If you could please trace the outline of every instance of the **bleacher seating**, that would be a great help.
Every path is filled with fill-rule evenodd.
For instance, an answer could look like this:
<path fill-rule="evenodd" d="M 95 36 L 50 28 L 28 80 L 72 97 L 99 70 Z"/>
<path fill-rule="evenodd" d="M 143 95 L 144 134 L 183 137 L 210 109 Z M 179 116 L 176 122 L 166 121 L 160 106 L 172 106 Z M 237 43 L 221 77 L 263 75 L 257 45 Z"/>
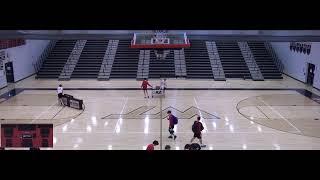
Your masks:
<path fill-rule="evenodd" d="M 223 67 L 226 78 L 238 78 L 251 79 L 250 71 L 249 70 L 245 61 L 243 57 L 240 49 L 237 42 L 216 42 L 217 47 L 221 62 L 221 63 Z"/>
<path fill-rule="evenodd" d="M 187 78 L 208 79 L 213 79 L 213 75 L 209 57 L 208 54 L 205 42 L 204 40 L 190 40 L 191 46 L 190 48 L 187 48 L 183 51 L 185 51 L 185 57 L 187 74 Z"/>
<path fill-rule="evenodd" d="M 63 69 L 63 68 L 69 57 L 69 56 L 73 49 L 77 40 L 59 40 L 42 65 L 41 69 L 40 70 L 37 74 L 36 78 L 45 78 L 47 79 L 52 78 L 57 79 Z"/>
<path fill-rule="evenodd" d="M 88 40 L 85 45 L 84 49 L 83 49 L 77 64 L 72 74 L 71 78 L 97 78 L 103 60 L 108 44 L 108 40 Z"/>
<path fill-rule="evenodd" d="M 264 77 L 264 79 L 283 79 L 281 73 L 277 67 L 274 60 L 270 54 L 269 53 L 264 44 L 264 42 L 248 42 L 248 44 L 254 57 L 256 62 L 259 67 L 261 72 Z"/>
<path fill-rule="evenodd" d="M 115 58 L 112 68 L 110 76 L 110 79 L 115 78 L 136 78 L 137 74 L 138 65 L 139 57 L 139 49 L 134 49 L 130 48 L 131 40 L 120 40 L 118 46 L 118 47 Z"/>
<path fill-rule="evenodd" d="M 149 78 L 160 78 L 161 75 L 161 77 L 170 78 L 174 78 L 175 76 L 175 69 L 174 58 L 174 54 L 173 50 L 170 50 L 169 54 L 167 55 L 165 59 L 157 59 L 155 54 L 153 50 L 150 53 L 149 75 Z"/>
<path fill-rule="evenodd" d="M 72 74 L 71 78 L 97 78 L 106 49 L 108 44 L 108 40 L 88 40 L 84 48 Z M 250 73 L 237 42 L 220 41 L 216 43 L 221 62 L 226 78 L 240 78 L 251 79 Z M 191 47 L 184 49 L 187 74 L 187 78 L 209 79 L 213 79 L 212 70 L 205 42 L 205 40 L 194 40 L 190 39 Z M 111 71 L 110 79 L 119 78 L 129 78 L 136 79 L 137 75 L 140 49 L 130 48 L 131 39 L 125 39 L 119 41 L 118 47 Z M 36 77 L 39 78 L 58 78 L 77 40 L 59 40 L 56 44 L 52 51 L 48 55 Z M 247 42 L 265 79 L 282 79 L 281 74 L 277 68 L 274 61 L 262 42 Z M 159 78 L 162 76 L 169 78 L 175 78 L 174 51 L 171 49 L 165 60 L 157 60 L 153 49 L 150 53 L 149 78 Z"/>

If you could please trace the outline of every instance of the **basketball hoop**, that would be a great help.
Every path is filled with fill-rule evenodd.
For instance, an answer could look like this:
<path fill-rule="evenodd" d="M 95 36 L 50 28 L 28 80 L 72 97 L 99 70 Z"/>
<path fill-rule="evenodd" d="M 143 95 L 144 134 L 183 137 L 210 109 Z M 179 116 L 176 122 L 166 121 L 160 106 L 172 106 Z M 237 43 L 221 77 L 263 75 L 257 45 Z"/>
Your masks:
<path fill-rule="evenodd" d="M 187 37 L 186 33 L 172 33 L 170 34 L 163 30 L 156 30 L 158 31 L 154 31 L 151 33 L 135 33 L 131 42 L 131 48 L 144 49 L 152 49 L 156 50 L 163 49 L 163 50 L 168 49 L 175 49 L 188 48 L 190 47 L 190 43 Z"/>
<path fill-rule="evenodd" d="M 154 34 L 154 36 L 155 37 L 151 38 L 151 44 L 170 44 L 170 40 L 171 39 L 167 38 L 167 34 L 165 30 L 156 30 Z"/>

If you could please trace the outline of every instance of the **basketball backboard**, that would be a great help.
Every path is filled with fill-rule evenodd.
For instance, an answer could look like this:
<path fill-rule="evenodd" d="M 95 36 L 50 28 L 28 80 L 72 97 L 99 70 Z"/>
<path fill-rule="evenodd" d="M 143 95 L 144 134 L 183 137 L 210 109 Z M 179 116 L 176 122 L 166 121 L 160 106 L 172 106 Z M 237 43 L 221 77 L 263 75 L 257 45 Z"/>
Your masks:
<path fill-rule="evenodd" d="M 188 48 L 190 47 L 190 43 L 187 37 L 186 33 L 181 33 L 167 34 L 161 35 L 160 39 L 156 34 L 152 33 L 134 33 L 134 35 L 131 44 L 131 48 L 146 49 L 175 49 Z"/>

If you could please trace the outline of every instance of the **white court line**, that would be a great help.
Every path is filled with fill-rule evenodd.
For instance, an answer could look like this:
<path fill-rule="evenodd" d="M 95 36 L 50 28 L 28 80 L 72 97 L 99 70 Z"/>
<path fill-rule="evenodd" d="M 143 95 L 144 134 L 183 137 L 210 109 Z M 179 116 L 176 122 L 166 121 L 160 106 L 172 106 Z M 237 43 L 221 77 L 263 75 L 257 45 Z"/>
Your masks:
<path fill-rule="evenodd" d="M 125 102 L 121 111 L 120 114 L 122 114 L 127 103 L 128 99 L 128 97 L 126 97 Z"/>
<path fill-rule="evenodd" d="M 289 120 L 288 120 L 284 117 L 277 111 L 275 110 L 270 106 L 263 100 L 260 98 L 258 99 L 260 100 L 268 107 L 279 116 L 289 124 L 297 130 L 297 132 L 302 133 L 300 130 L 291 123 L 290 122 Z"/>
<path fill-rule="evenodd" d="M 49 111 L 56 103 L 54 103 L 50 106 L 44 111 L 38 115 L 35 119 L 30 122 L 33 123 L 43 115 L 44 113 Z M 59 112 L 61 109 L 58 111 Z M 63 107 L 62 106 L 62 108 L 63 108 Z"/>
<path fill-rule="evenodd" d="M 194 100 L 197 108 L 198 108 L 199 114 L 201 118 L 201 122 L 202 122 L 204 128 L 203 133 L 207 133 L 207 128 L 206 123 L 202 120 L 203 118 L 201 117 L 203 117 L 197 102 L 196 98 L 194 96 Z"/>
<path fill-rule="evenodd" d="M 3 102 L 7 100 L 3 98 L 1 98 L 0 101 L 1 104 Z"/>
<path fill-rule="evenodd" d="M 228 132 L 207 132 L 207 134 L 237 134 L 260 134 L 256 132 L 238 132 L 234 133 Z M 80 132 L 82 131 L 76 132 L 72 132 L 68 131 L 70 132 L 55 132 L 55 134 L 87 134 L 87 132 Z M 264 132 L 264 134 L 288 134 L 288 132 Z M 91 134 L 116 134 L 113 132 L 94 132 Z M 121 134 L 146 134 L 143 132 L 124 132 Z M 179 134 L 193 134 L 193 132 L 179 132 Z M 158 134 L 161 132 L 148 132 L 148 134 Z"/>
<path fill-rule="evenodd" d="M 120 127 L 122 123 L 123 120 L 121 116 L 126 106 L 128 99 L 128 97 L 126 97 L 125 102 L 120 113 L 120 116 L 118 120 L 117 121 L 116 125 L 114 129 L 115 132 L 119 133 L 120 131 Z"/>

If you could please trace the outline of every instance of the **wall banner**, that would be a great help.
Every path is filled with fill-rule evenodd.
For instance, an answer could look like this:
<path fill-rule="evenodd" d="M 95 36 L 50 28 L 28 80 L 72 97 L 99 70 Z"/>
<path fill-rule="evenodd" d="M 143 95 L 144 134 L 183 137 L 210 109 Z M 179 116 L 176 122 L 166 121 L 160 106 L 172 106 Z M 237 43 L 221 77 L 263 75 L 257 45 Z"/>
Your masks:
<path fill-rule="evenodd" d="M 290 50 L 297 53 L 301 53 L 305 54 L 310 55 L 311 51 L 311 47 L 312 43 L 310 42 L 291 42 L 290 45 Z"/>

